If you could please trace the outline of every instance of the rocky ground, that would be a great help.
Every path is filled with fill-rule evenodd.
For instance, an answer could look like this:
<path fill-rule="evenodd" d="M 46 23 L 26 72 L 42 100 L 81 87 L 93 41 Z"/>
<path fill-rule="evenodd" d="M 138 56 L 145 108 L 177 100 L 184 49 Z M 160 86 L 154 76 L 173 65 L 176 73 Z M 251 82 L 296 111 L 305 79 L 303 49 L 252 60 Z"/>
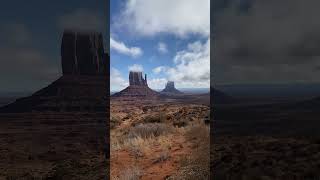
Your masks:
<path fill-rule="evenodd" d="M 111 98 L 111 120 L 110 124 L 111 128 L 110 147 L 111 153 L 110 162 L 111 179 L 208 179 L 209 171 L 209 126 L 205 124 L 205 120 L 208 119 L 210 109 L 208 104 L 194 103 L 184 103 L 180 101 L 171 99 L 161 100 L 139 100 L 115 98 Z"/>
<path fill-rule="evenodd" d="M 284 101 L 280 103 L 272 103 L 268 104 L 263 101 L 258 105 L 251 105 L 241 104 L 230 106 L 216 106 L 215 111 L 215 119 L 212 124 L 214 126 L 211 136 L 212 137 L 211 166 L 213 170 L 213 178 L 218 180 L 249 179 L 265 180 L 269 179 L 282 180 L 311 180 L 320 178 L 320 134 L 318 130 L 319 125 L 319 100 L 315 100 L 298 102 Z"/>
<path fill-rule="evenodd" d="M 0 179 L 104 179 L 108 174 L 108 162 L 103 151 L 105 145 L 106 125 L 106 113 L 52 113 L 48 112 L 44 113 L 34 112 L 28 113 L 0 114 Z"/>
<path fill-rule="evenodd" d="M 219 180 L 236 179 L 279 180 L 304 180 L 319 179 L 320 165 L 320 143 L 319 139 L 286 137 L 258 136 L 233 136 L 215 136 L 212 143 L 213 143 L 211 155 L 212 159 L 211 166 L 213 170 L 213 178 Z"/>

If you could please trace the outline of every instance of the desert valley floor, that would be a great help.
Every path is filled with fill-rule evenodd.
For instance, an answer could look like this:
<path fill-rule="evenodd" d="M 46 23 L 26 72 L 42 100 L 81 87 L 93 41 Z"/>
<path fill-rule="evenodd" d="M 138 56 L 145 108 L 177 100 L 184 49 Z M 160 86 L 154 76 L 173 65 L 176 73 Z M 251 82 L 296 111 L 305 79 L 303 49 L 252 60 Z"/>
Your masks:
<path fill-rule="evenodd" d="M 108 162 L 104 153 L 106 126 L 106 119 L 107 113 L 69 113 L 65 112 L 61 113 L 53 112 L 32 112 L 28 113 L 0 113 L 0 179 L 94 179 L 104 179 L 108 174 Z"/>
<path fill-rule="evenodd" d="M 137 99 L 111 98 L 110 114 L 111 116 L 110 129 L 110 167 L 111 179 L 129 179 L 133 178 L 150 179 L 208 179 L 209 173 L 209 147 L 210 139 L 209 126 L 204 122 L 209 119 L 210 113 L 209 102 L 209 98 L 201 98 L 201 96 L 184 96 L 184 98 L 178 99 L 146 100 Z"/>

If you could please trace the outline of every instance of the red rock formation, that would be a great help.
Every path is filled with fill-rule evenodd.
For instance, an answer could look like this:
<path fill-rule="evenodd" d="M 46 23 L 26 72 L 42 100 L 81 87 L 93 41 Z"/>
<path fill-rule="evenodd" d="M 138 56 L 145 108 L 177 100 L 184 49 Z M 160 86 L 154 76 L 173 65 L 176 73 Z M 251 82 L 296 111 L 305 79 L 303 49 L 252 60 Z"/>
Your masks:
<path fill-rule="evenodd" d="M 88 32 L 84 33 L 68 31 L 63 33 L 61 53 L 63 76 L 48 86 L 38 91 L 31 96 L 19 99 L 15 102 L 0 109 L 0 112 L 17 112 L 40 111 L 91 111 L 106 112 L 107 108 L 107 101 L 109 89 L 108 76 L 109 72 L 109 55 L 104 53 L 101 34 Z"/>
<path fill-rule="evenodd" d="M 142 72 L 136 72 L 130 71 L 129 76 L 129 85 L 147 86 L 148 86 L 147 83 L 147 76 L 145 73 L 145 79 L 143 79 L 142 74 Z"/>
<path fill-rule="evenodd" d="M 147 82 L 147 76 L 145 73 L 145 79 L 143 79 L 142 74 L 142 72 L 134 72 L 130 71 L 129 76 L 129 86 L 123 90 L 113 95 L 115 97 L 147 97 L 149 98 L 156 97 L 160 94 L 159 93 L 149 88 Z"/>
<path fill-rule="evenodd" d="M 94 32 L 83 32 L 65 31 L 62 38 L 61 53 L 62 69 L 63 75 L 92 75 L 105 74 L 107 70 L 106 61 L 105 62 L 103 43 L 102 34 Z"/>

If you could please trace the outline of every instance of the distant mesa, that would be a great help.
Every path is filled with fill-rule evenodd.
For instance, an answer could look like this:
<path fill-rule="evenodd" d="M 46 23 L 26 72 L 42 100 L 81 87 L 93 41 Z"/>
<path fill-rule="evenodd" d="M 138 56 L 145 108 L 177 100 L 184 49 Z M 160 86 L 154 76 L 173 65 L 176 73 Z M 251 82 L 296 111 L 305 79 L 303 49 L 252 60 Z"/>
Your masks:
<path fill-rule="evenodd" d="M 114 97 L 139 97 L 154 98 L 158 96 L 159 94 L 159 93 L 149 88 L 147 82 L 147 76 L 145 73 L 145 78 L 143 78 L 142 73 L 142 72 L 129 71 L 129 86 L 123 90 L 119 92 L 112 95 Z"/>
<path fill-rule="evenodd" d="M 57 111 L 61 112 L 78 111 L 97 111 L 106 112 L 107 105 L 107 101 L 109 65 L 109 55 L 104 52 L 102 33 L 93 32 L 84 32 L 70 31 L 68 30 L 63 33 L 61 48 L 61 53 L 62 69 L 63 75 L 57 80 L 52 83 L 48 86 L 36 92 L 29 97 L 21 98 L 10 104 L 1 108 L 0 107 L 0 112 L 11 112 L 15 113 L 19 112 L 40 111 Z"/>
<path fill-rule="evenodd" d="M 161 93 L 172 94 L 182 94 L 182 92 L 176 89 L 175 86 L 174 82 L 172 81 L 168 81 L 166 84 L 165 90 L 164 88 L 161 92 Z"/>

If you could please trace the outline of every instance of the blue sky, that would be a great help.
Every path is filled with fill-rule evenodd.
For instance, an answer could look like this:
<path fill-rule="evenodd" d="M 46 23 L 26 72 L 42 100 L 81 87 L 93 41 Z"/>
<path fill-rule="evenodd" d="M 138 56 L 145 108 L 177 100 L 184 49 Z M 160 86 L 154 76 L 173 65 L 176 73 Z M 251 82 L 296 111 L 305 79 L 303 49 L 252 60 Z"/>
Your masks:
<path fill-rule="evenodd" d="M 174 1 L 166 0 L 157 1 L 139 0 L 111 0 L 110 5 L 111 17 L 110 21 L 111 77 L 111 91 L 117 91 L 125 88 L 128 84 L 128 74 L 129 70 L 140 70 L 147 74 L 148 78 L 149 86 L 154 89 L 163 89 L 167 80 L 174 80 L 177 88 L 201 88 L 210 86 L 210 43 L 209 39 L 210 29 L 210 0 L 178 0 Z"/>

